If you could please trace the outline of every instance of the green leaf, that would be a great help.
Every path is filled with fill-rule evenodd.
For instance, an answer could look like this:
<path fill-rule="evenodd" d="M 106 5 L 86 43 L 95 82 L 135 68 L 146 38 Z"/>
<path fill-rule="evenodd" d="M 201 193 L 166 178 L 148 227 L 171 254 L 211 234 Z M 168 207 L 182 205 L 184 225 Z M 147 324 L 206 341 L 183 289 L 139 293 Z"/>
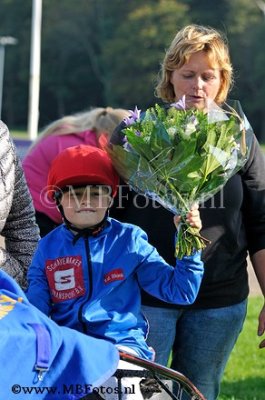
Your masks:
<path fill-rule="evenodd" d="M 160 152 L 162 147 L 162 149 L 163 149 L 172 147 L 172 143 L 167 131 L 164 126 L 161 122 L 157 121 L 154 125 L 150 137 L 150 143 L 151 149 L 153 153 Z"/>
<path fill-rule="evenodd" d="M 114 167 L 118 173 L 124 180 L 125 182 L 129 182 L 128 181 L 138 167 L 140 157 L 136 154 L 131 152 L 125 151 L 125 150 L 122 146 L 118 145 L 112 145 L 112 147 L 107 147 L 107 151 L 111 158 L 113 163 Z"/>
<path fill-rule="evenodd" d="M 137 153 L 138 153 L 147 159 L 152 159 L 153 155 L 149 142 L 145 141 L 143 137 L 141 136 L 137 136 L 132 129 L 133 128 L 127 128 L 126 131 L 126 135 L 129 143 L 135 151 Z"/>

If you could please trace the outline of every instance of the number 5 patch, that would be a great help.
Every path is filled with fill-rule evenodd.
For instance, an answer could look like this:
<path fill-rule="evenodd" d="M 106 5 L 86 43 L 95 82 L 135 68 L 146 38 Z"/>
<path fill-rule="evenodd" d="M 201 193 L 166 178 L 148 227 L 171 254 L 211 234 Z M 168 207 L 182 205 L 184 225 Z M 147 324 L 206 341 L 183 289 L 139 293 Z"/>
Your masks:
<path fill-rule="evenodd" d="M 46 261 L 45 270 L 48 281 L 53 303 L 60 302 L 73 299 L 85 295 L 85 289 L 82 266 L 82 256 L 67 256 L 65 257 L 59 257 L 55 259 Z"/>

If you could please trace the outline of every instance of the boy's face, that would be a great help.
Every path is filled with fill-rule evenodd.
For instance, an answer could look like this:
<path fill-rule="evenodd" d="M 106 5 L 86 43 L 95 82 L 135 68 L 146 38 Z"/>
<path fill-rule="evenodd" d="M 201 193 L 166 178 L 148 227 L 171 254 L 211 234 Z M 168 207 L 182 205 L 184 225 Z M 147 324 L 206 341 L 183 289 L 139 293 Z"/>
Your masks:
<path fill-rule="evenodd" d="M 111 187 L 104 185 L 88 185 L 85 187 L 76 188 L 70 185 L 64 192 L 61 199 L 61 204 L 63 208 L 66 219 L 79 229 L 88 228 L 92 228 L 103 220 L 107 210 L 111 205 L 112 201 L 111 192 Z"/>

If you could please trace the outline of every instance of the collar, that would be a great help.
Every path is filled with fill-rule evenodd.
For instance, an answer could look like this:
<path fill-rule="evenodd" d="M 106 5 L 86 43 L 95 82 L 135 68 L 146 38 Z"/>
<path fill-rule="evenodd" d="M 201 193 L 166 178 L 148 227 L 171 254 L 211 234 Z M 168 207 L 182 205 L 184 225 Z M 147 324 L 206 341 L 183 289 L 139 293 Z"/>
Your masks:
<path fill-rule="evenodd" d="M 86 228 L 80 229 L 76 227 L 69 221 L 67 219 L 65 216 L 64 211 L 59 199 L 56 199 L 57 206 L 63 218 L 66 228 L 70 231 L 74 232 L 75 234 L 73 240 L 73 246 L 77 242 L 80 237 L 89 237 L 98 235 L 106 226 L 107 224 L 107 220 L 109 213 L 109 209 L 106 213 L 105 216 L 102 221 L 93 227 L 91 228 Z"/>
<path fill-rule="evenodd" d="M 75 234 L 73 240 L 73 246 L 79 239 L 79 238 L 83 237 L 85 238 L 98 236 L 97 235 L 106 227 L 107 223 L 107 214 L 102 221 L 98 224 L 95 226 L 91 228 L 86 228 L 80 229 L 73 226 L 68 220 L 66 224 L 67 229 L 73 231 Z"/>

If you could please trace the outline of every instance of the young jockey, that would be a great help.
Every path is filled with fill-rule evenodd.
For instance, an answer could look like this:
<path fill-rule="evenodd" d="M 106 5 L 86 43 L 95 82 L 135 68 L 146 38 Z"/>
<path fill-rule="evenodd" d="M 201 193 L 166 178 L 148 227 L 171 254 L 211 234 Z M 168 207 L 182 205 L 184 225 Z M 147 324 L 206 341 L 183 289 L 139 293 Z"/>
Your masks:
<path fill-rule="evenodd" d="M 153 246 L 149 244 L 145 232 L 137 226 L 120 222 L 108 217 L 108 211 L 117 192 L 119 179 L 106 152 L 91 146 L 81 145 L 66 149 L 57 156 L 51 167 L 48 179 L 48 196 L 55 201 L 63 217 L 64 223 L 41 240 L 28 272 L 29 287 L 27 294 L 28 298 L 33 304 L 59 324 L 70 327 L 93 337 L 109 340 L 119 348 L 132 352 L 143 358 L 154 359 L 154 351 L 145 344 L 149 325 L 141 312 L 141 289 L 165 301 L 182 305 L 191 304 L 196 298 L 203 274 L 203 264 L 200 257 L 200 251 L 176 261 L 176 267 L 168 265 Z M 200 227 L 200 219 L 198 210 L 195 206 L 186 217 L 192 226 Z M 179 218 L 174 216 L 174 222 L 177 227 Z"/>

